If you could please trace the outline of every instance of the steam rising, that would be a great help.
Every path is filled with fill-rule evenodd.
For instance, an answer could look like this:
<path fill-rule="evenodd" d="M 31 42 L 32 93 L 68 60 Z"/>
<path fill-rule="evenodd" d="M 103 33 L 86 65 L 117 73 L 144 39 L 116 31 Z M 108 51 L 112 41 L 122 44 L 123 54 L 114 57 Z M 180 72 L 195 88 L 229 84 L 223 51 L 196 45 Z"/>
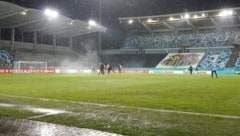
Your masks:
<path fill-rule="evenodd" d="M 97 64 L 99 64 L 99 57 L 96 51 L 89 51 L 83 55 L 80 55 L 76 58 L 75 59 L 71 58 L 64 58 L 61 63 L 60 65 L 61 69 L 90 69 L 92 65 Z"/>

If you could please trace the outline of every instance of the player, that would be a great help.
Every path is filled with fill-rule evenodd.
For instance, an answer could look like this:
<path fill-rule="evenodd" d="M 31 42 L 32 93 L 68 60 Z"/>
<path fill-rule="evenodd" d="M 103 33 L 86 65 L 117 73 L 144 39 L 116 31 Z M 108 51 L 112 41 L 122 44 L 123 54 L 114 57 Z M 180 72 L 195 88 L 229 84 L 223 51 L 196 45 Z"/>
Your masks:
<path fill-rule="evenodd" d="M 96 65 L 94 64 L 91 69 L 91 73 L 94 74 L 96 74 Z"/>
<path fill-rule="evenodd" d="M 122 65 L 120 63 L 118 66 L 118 70 L 121 75 L 122 72 Z"/>
<path fill-rule="evenodd" d="M 99 74 L 105 75 L 104 74 L 105 65 L 102 63 L 100 63 L 100 70 Z"/>
<path fill-rule="evenodd" d="M 193 70 L 192 64 L 191 66 L 190 64 L 189 69 L 190 74 L 192 74 Z"/>
<path fill-rule="evenodd" d="M 214 62 L 214 58 L 212 58 L 211 71 L 211 76 L 213 79 L 213 74 L 215 74 L 215 77 L 218 78 L 218 76 L 216 70 L 216 63 Z"/>

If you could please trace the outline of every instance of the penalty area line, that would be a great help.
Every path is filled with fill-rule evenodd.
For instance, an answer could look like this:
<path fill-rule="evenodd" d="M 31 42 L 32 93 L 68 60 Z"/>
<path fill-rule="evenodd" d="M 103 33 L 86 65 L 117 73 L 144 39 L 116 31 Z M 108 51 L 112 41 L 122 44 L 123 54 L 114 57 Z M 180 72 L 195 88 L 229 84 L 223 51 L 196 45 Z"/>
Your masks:
<path fill-rule="evenodd" d="M 90 103 L 78 102 L 74 101 L 62 100 L 53 99 L 39 98 L 30 97 L 22 96 L 10 95 L 0 94 L 0 96 L 16 98 L 25 99 L 39 100 L 44 101 L 64 102 L 76 104 L 87 105 L 93 106 L 108 107 L 124 108 L 140 110 L 145 111 L 150 111 L 166 113 L 172 113 L 181 114 L 190 115 L 201 116 L 214 117 L 230 119 L 240 119 L 240 116 L 225 115 L 215 114 L 206 113 L 192 112 L 179 111 L 175 110 L 157 109 L 146 108 L 134 107 L 129 106 L 113 105 L 104 104 Z"/>

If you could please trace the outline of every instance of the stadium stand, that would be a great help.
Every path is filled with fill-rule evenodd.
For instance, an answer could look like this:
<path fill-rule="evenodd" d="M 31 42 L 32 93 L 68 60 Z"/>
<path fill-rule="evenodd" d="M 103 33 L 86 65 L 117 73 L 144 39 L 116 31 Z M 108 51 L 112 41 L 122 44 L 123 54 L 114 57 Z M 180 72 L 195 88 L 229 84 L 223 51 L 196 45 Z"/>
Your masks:
<path fill-rule="evenodd" d="M 9 52 L 4 49 L 0 49 L 0 57 L 1 61 L 5 62 L 6 63 L 13 63 L 11 62 L 15 61 L 14 55 L 10 54 Z"/>
<path fill-rule="evenodd" d="M 235 63 L 237 59 L 239 51 L 236 47 L 240 45 L 239 16 L 239 12 L 240 8 L 227 9 L 234 14 L 222 14 L 224 10 L 214 10 L 172 14 L 162 15 L 143 16 L 135 17 L 125 17 L 119 18 L 119 21 L 127 32 L 127 35 L 121 47 L 121 52 L 116 54 L 120 54 L 124 49 L 132 50 L 130 51 L 138 50 L 138 54 L 139 53 L 143 52 L 144 55 L 152 54 L 187 53 L 191 53 L 204 52 L 205 54 L 198 66 L 204 69 L 209 69 L 210 65 L 210 58 L 215 57 L 216 62 L 218 68 L 231 68 L 235 67 Z M 190 17 L 185 18 L 186 13 Z M 106 54 L 110 54 L 109 52 L 106 51 Z M 162 58 L 158 58 L 160 62 Z"/>
<path fill-rule="evenodd" d="M 236 69 L 237 68 L 240 68 L 240 52 L 237 59 L 237 60 L 235 64 Z"/>
<path fill-rule="evenodd" d="M 196 36 L 192 34 L 181 34 L 174 37 L 173 38 L 169 35 L 157 35 L 153 36 L 147 35 L 141 36 L 137 35 L 129 35 L 125 41 L 123 47 L 121 48 L 128 49 L 135 49 L 141 47 L 149 49 L 150 48 L 154 49 L 171 48 L 178 48 L 182 46 L 183 45 L 188 45 L 192 47 L 213 47 L 228 46 L 232 45 L 233 42 L 236 37 L 239 37 L 236 35 L 240 35 L 240 31 L 236 31 L 232 32 L 228 32 L 216 33 L 217 32 L 197 34 Z"/>
<path fill-rule="evenodd" d="M 12 68 L 13 65 L 12 65 L 15 60 L 16 59 L 12 56 L 14 55 L 12 55 L 4 49 L 2 48 L 0 48 L 0 68 Z"/>
<path fill-rule="evenodd" d="M 206 55 L 205 54 L 205 58 L 202 61 L 199 66 L 202 68 L 207 69 L 209 69 L 211 66 L 212 59 L 213 57 L 217 65 L 217 69 L 218 68 L 222 69 L 225 68 L 228 61 L 232 53 L 233 52 L 229 49 L 224 49 L 226 50 L 212 50 L 208 51 Z"/>

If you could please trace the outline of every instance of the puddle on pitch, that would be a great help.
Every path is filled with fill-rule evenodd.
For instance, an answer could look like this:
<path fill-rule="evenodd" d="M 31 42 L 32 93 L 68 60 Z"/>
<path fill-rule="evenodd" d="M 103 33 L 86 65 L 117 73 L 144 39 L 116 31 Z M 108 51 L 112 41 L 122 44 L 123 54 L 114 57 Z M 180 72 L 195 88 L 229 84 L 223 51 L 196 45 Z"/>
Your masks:
<path fill-rule="evenodd" d="M 15 105 L 3 103 L 0 103 L 0 107 L 14 107 Z"/>
<path fill-rule="evenodd" d="M 15 136 L 59 136 L 57 135 L 62 136 L 122 136 L 117 134 L 112 133 L 104 132 L 96 130 L 81 128 L 71 127 L 60 125 L 50 123 L 34 121 L 31 120 L 17 119 L 2 117 L 0 117 L 0 135 Z"/>
<path fill-rule="evenodd" d="M 0 135 L 12 135 L 23 136 L 27 135 L 44 136 L 54 135 L 71 136 L 87 136 L 91 135 L 96 136 L 120 136 L 122 135 L 111 133 L 95 130 L 83 128 L 70 127 L 49 123 L 41 122 L 29 120 L 19 119 L 8 118 L 4 117 L 0 117 Z M 50 115 L 55 115 L 65 113 L 70 113 L 72 112 L 61 110 L 52 109 L 40 108 L 35 108 L 30 106 L 22 105 L 17 105 L 4 103 L 0 103 L 0 107 L 9 108 L 13 108 L 42 114 L 42 115 L 31 117 L 29 119 L 33 118 L 37 118 Z"/>
<path fill-rule="evenodd" d="M 4 103 L 0 103 L 0 107 L 16 108 L 17 109 L 28 111 L 36 113 L 38 113 L 46 115 L 55 115 L 64 113 L 68 113 L 68 111 L 60 110 L 53 109 L 41 108 L 37 108 L 29 106 L 21 105 L 17 105 Z"/>

